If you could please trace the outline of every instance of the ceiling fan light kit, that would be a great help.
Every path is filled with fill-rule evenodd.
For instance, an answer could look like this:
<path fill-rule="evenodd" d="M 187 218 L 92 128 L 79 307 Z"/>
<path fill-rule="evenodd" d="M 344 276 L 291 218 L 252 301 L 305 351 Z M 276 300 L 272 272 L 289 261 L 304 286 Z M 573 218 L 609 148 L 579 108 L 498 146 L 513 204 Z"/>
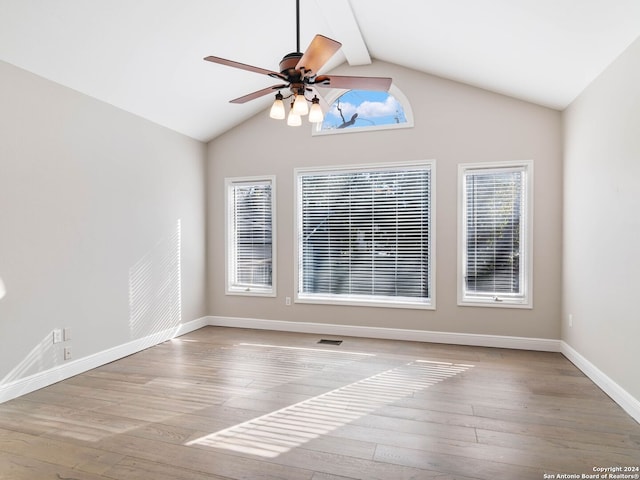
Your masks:
<path fill-rule="evenodd" d="M 286 125 L 301 126 L 301 116 L 308 116 L 309 122 L 318 123 L 323 121 L 324 117 L 317 88 L 332 88 L 388 91 L 393 79 L 384 77 L 367 77 L 324 75 L 318 75 L 319 71 L 326 63 L 341 47 L 341 43 L 319 34 L 314 37 L 304 54 L 298 51 L 285 55 L 279 64 L 280 72 L 273 71 L 214 56 L 205 57 L 204 60 L 269 76 L 286 82 L 265 88 L 232 100 L 229 102 L 241 104 L 261 97 L 277 90 L 269 115 L 272 119 L 285 119 L 285 109 L 284 100 L 293 97 Z M 299 51 L 300 38 L 299 0 L 296 0 L 296 44 Z M 292 93 L 285 97 L 280 92 L 286 88 Z M 313 98 L 307 98 L 307 93 L 313 94 Z"/>
<path fill-rule="evenodd" d="M 306 116 L 309 112 L 309 108 L 305 97 L 303 92 L 302 92 L 295 95 L 295 99 L 293 105 L 293 112 L 301 116 Z"/>
<path fill-rule="evenodd" d="M 302 125 L 302 121 L 301 116 L 294 111 L 294 109 L 293 104 L 292 106 L 287 117 L 287 125 L 290 126 L 300 126 Z"/>
<path fill-rule="evenodd" d="M 324 119 L 324 115 L 322 109 L 320 105 L 320 101 L 318 97 L 314 95 L 313 99 L 311 100 L 312 104 L 310 108 L 309 117 L 309 122 L 314 123 L 321 123 Z"/>
<path fill-rule="evenodd" d="M 285 108 L 283 99 L 283 95 L 279 92 L 278 92 L 270 110 L 270 118 L 274 119 L 281 120 L 285 119 Z"/>

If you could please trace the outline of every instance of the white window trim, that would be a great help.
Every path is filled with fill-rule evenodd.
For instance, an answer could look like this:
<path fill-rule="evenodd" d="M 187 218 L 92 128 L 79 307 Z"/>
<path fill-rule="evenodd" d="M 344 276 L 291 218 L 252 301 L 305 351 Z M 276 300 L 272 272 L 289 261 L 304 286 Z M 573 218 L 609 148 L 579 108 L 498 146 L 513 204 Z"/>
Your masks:
<path fill-rule="evenodd" d="M 225 178 L 225 267 L 225 294 L 230 295 L 273 297 L 277 296 L 276 287 L 277 284 L 276 279 L 277 261 L 276 254 L 277 250 L 276 229 L 276 175 L 267 175 L 265 176 L 235 177 Z M 233 206 L 230 200 L 230 187 L 236 184 L 247 183 L 253 182 L 270 182 L 272 191 L 271 200 L 272 230 L 272 284 L 270 288 L 264 288 L 242 289 L 231 285 L 231 276 L 234 267 L 233 262 L 235 256 L 230 253 L 233 246 L 230 221 Z"/>
<path fill-rule="evenodd" d="M 458 164 L 458 213 L 457 217 L 458 257 L 458 282 L 457 304 L 461 306 L 533 309 L 533 217 L 534 207 L 533 201 L 534 179 L 534 166 L 532 160 L 485 163 L 472 163 Z M 521 250 L 525 254 L 521 257 L 524 261 L 522 278 L 524 282 L 523 289 L 523 297 L 515 298 L 506 295 L 483 295 L 465 296 L 465 269 L 466 259 L 464 211 L 466 202 L 464 188 L 464 174 L 469 170 L 486 170 L 508 168 L 524 168 L 525 176 L 525 207 L 521 213 L 523 217 L 523 230 Z"/>
<path fill-rule="evenodd" d="M 378 307 L 435 310 L 436 306 L 436 185 L 436 160 L 419 160 L 417 161 L 394 162 L 299 168 L 294 169 L 294 193 L 295 197 L 294 214 L 294 252 L 295 256 L 294 271 L 294 303 Z M 319 172 L 326 173 L 378 169 L 393 169 L 415 166 L 429 166 L 431 171 L 430 203 L 429 246 L 430 272 L 429 270 L 430 299 L 426 300 L 406 297 L 394 297 L 398 300 L 387 298 L 373 299 L 367 296 L 360 298 L 352 294 L 349 299 L 328 294 L 321 296 L 315 295 L 311 298 L 300 295 L 299 288 L 302 260 L 302 252 L 300 248 L 301 202 L 300 174 Z"/>
<path fill-rule="evenodd" d="M 406 122 L 398 124 L 376 125 L 363 127 L 338 129 L 322 130 L 322 122 L 312 124 L 312 136 L 334 135 L 385 130 L 393 130 L 414 127 L 414 119 L 412 109 L 408 99 L 400 89 L 395 84 L 391 84 L 388 92 L 391 96 L 395 97 L 402 106 L 405 114 Z M 337 99 L 348 91 L 343 89 L 330 89 L 324 96 L 327 106 L 322 108 L 330 108 Z"/>

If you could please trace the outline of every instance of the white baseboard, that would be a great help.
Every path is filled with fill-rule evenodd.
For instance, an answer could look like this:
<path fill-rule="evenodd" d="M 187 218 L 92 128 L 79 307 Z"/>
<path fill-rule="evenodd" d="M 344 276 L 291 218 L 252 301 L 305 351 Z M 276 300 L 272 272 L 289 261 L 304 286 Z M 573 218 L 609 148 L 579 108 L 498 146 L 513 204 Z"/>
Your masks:
<path fill-rule="evenodd" d="M 192 321 L 181 324 L 173 328 L 162 331 L 79 359 L 66 362 L 58 366 L 0 386 L 0 403 L 4 402 L 79 374 L 143 350 L 160 343 L 209 325 L 208 317 L 203 317 Z"/>
<path fill-rule="evenodd" d="M 561 353 L 568 359 L 631 416 L 640 424 L 640 401 L 632 396 L 623 388 L 568 344 L 562 340 L 561 345 Z"/>
<path fill-rule="evenodd" d="M 560 340 L 550 339 L 474 334 L 388 328 L 302 322 L 297 322 L 231 317 L 209 316 L 209 325 L 231 327 L 258 329 L 316 334 L 354 336 L 361 337 L 449 344 L 477 346 L 555 352 L 560 352 Z"/>

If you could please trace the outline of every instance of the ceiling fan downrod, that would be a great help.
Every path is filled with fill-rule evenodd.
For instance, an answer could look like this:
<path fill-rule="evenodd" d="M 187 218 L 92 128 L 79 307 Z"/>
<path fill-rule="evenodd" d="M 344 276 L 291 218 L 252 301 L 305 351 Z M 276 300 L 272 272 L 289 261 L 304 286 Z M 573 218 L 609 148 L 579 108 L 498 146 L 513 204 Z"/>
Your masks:
<path fill-rule="evenodd" d="M 296 52 L 300 52 L 300 22 L 299 5 L 299 1 L 301 0 L 296 0 Z"/>
<path fill-rule="evenodd" d="M 296 51 L 288 54 L 283 57 L 279 64 L 280 73 L 289 77 L 299 77 L 296 67 L 303 54 L 300 50 L 300 0 L 296 0 Z"/>

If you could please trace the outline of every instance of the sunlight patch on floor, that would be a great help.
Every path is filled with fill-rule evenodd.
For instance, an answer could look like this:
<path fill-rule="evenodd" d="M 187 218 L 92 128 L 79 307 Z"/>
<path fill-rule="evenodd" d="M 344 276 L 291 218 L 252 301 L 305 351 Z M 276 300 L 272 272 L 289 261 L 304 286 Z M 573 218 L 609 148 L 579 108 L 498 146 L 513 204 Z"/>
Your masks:
<path fill-rule="evenodd" d="M 188 446 L 201 446 L 222 449 L 269 458 L 273 458 L 294 448 L 299 447 L 312 440 L 335 430 L 382 407 L 464 372 L 474 365 L 467 365 L 417 360 L 393 369 L 388 370 L 364 379 L 251 420 L 188 442 Z"/>

